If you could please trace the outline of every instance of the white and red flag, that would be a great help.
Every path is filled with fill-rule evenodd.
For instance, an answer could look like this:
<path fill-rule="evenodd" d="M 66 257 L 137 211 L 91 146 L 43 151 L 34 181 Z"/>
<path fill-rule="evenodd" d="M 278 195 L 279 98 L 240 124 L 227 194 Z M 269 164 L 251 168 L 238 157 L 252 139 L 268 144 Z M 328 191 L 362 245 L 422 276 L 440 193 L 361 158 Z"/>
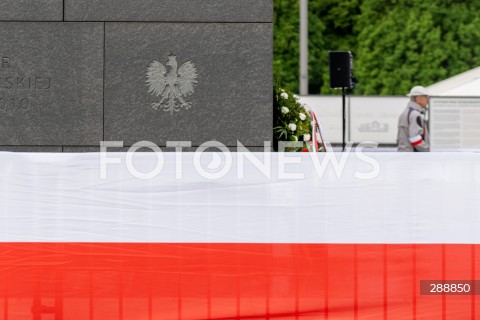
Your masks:
<path fill-rule="evenodd" d="M 123 153 L 109 153 L 107 163 L 101 163 L 101 154 L 26 154 L 0 153 L 0 320 L 61 320 L 280 319 L 479 319 L 480 301 L 475 282 L 480 276 L 480 154 L 457 154 L 441 153 L 419 154 L 352 153 L 343 158 L 338 154 L 283 154 L 279 153 L 231 154 L 230 164 L 224 154 L 164 153 L 162 162 L 152 153 L 136 153 L 132 159 Z M 214 177 L 212 167 L 223 162 L 227 169 Z"/>

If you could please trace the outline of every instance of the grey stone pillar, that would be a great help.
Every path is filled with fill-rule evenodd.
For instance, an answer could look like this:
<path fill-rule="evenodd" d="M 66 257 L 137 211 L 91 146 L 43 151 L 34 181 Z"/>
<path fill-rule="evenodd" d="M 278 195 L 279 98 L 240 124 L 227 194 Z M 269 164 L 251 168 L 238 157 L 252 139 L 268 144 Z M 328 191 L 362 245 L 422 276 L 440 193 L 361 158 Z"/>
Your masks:
<path fill-rule="evenodd" d="M 139 141 L 149 140 L 164 148 L 167 141 L 190 141 L 193 149 L 208 141 L 219 141 L 234 150 L 237 140 L 254 151 L 264 146 L 264 141 L 272 141 L 272 73 L 273 9 L 272 0 L 70 0 L 3 0 L 0 6 L 0 151 L 66 151 L 70 152 L 99 151 L 100 141 L 123 141 L 126 148 Z"/>

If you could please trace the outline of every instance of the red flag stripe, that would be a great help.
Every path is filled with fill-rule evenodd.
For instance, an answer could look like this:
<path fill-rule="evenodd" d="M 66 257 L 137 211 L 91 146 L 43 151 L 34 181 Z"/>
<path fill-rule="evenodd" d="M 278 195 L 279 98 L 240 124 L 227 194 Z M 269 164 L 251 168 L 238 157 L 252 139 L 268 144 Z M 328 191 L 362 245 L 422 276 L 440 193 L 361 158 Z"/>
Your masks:
<path fill-rule="evenodd" d="M 441 279 L 474 280 L 480 277 L 476 261 L 480 245 L 390 245 L 314 244 L 144 244 L 121 243 L 107 244 L 84 243 L 5 243 L 0 245 L 0 293 L 0 307 L 5 319 L 20 319 L 30 316 L 32 312 L 62 312 L 62 319 L 85 320 L 85 315 L 92 314 L 91 319 L 230 319 L 236 315 L 241 319 L 265 319 L 266 315 L 273 319 L 327 319 L 359 319 L 411 319 L 413 315 L 419 319 L 476 319 L 475 311 L 480 299 L 470 296 L 427 296 L 419 294 L 419 281 Z"/>
<path fill-rule="evenodd" d="M 423 142 L 423 139 L 421 135 L 417 135 L 417 136 L 410 138 L 409 139 L 409 140 L 413 146 L 419 145 L 419 144 Z"/>
<path fill-rule="evenodd" d="M 416 146 L 422 143 L 423 141 L 423 139 L 421 139 L 415 142 L 412 142 L 412 146 Z"/>

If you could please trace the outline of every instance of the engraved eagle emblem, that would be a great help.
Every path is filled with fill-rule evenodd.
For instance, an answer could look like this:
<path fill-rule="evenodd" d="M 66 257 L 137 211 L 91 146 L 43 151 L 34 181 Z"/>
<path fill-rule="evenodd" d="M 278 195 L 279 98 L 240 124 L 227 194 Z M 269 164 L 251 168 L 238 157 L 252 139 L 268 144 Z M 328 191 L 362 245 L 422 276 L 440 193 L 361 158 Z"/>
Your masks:
<path fill-rule="evenodd" d="M 184 100 L 186 97 L 194 93 L 194 86 L 199 82 L 197 81 L 198 75 L 195 65 L 190 61 L 185 62 L 178 68 L 176 55 L 170 55 L 165 67 L 161 62 L 154 60 L 150 63 L 147 72 L 147 78 L 146 82 L 149 89 L 149 93 L 162 99 L 158 102 L 154 102 L 151 104 L 154 110 L 161 108 L 172 115 L 183 107 L 188 110 L 193 104 Z M 171 68 L 168 71 L 166 66 Z"/>

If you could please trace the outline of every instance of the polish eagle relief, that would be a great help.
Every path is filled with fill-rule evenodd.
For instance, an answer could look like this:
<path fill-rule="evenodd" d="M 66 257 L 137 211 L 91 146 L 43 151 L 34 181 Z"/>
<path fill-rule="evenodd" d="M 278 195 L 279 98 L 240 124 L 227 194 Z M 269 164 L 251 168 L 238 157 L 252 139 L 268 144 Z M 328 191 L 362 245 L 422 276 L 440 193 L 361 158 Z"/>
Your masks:
<path fill-rule="evenodd" d="M 161 62 L 154 60 L 151 62 L 147 70 L 147 79 L 146 83 L 149 88 L 149 93 L 160 98 L 160 102 L 152 102 L 151 105 L 156 111 L 160 108 L 172 115 L 184 108 L 187 110 L 193 105 L 185 100 L 188 96 L 194 94 L 194 87 L 197 83 L 198 74 L 195 65 L 190 61 L 185 62 L 178 68 L 177 59 L 175 55 L 170 55 L 165 67 Z M 167 66 L 171 68 L 167 71 Z"/>

